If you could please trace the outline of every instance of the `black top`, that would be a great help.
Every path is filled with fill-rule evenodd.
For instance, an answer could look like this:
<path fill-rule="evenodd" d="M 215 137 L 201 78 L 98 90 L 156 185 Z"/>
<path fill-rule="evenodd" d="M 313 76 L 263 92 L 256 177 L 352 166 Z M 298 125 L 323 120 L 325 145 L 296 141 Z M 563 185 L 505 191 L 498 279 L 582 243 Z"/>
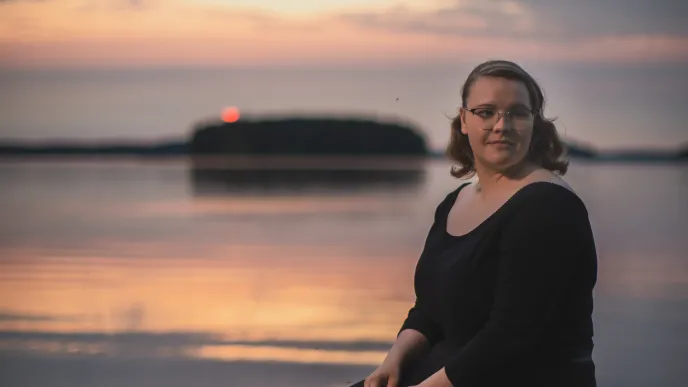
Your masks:
<path fill-rule="evenodd" d="M 589 358 L 593 346 L 592 335 L 593 290 L 597 277 L 597 258 L 595 245 L 586 207 L 577 195 L 562 186 L 547 182 L 534 182 L 523 187 L 492 215 L 470 232 L 459 237 L 447 233 L 447 216 L 464 184 L 447 196 L 438 207 L 415 273 L 416 304 L 410 310 L 401 330 L 413 329 L 422 333 L 434 347 L 431 353 L 404 371 L 405 375 L 416 374 L 413 383 L 417 383 L 443 367 L 455 387 L 469 387 L 491 385 L 488 381 L 503 377 L 513 385 L 519 381 L 531 386 L 545 374 L 548 378 L 557 377 L 554 373 L 568 373 L 557 376 L 570 381 L 577 377 L 581 386 L 594 385 L 594 365 Z M 566 366 L 582 362 L 588 364 L 587 378 L 575 374 L 579 368 Z"/>

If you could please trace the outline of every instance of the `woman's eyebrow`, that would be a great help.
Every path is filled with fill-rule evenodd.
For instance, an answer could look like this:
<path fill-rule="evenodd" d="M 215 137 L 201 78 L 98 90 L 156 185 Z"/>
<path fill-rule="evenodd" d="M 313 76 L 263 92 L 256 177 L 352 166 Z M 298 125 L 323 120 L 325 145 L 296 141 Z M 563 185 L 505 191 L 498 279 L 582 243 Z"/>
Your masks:
<path fill-rule="evenodd" d="M 520 102 L 517 102 L 510 105 L 509 108 L 522 108 L 531 109 L 530 106 Z"/>
<path fill-rule="evenodd" d="M 508 106 L 508 109 L 519 108 L 532 109 L 527 104 L 519 102 L 515 102 Z M 495 103 L 489 102 L 485 102 L 487 103 L 482 103 L 474 106 L 474 108 L 498 108 L 498 107 Z"/>

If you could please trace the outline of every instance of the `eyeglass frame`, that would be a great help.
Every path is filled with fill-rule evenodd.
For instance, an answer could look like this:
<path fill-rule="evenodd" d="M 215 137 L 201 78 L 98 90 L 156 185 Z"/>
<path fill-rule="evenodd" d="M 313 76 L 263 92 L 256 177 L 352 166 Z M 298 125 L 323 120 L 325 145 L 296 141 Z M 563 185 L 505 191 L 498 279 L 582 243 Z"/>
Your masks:
<path fill-rule="evenodd" d="M 489 107 L 483 107 L 471 108 L 463 107 L 463 109 L 471 113 L 475 116 L 485 121 L 489 120 L 491 118 L 486 118 L 478 116 L 476 113 L 477 110 L 489 110 L 493 111 L 497 114 L 495 123 L 499 122 L 500 119 L 508 117 L 512 120 L 514 120 L 511 109 L 506 111 L 501 112 L 497 109 Z M 531 120 L 535 118 L 536 112 L 531 109 L 521 107 L 518 109 L 522 109 L 529 112 L 531 116 L 526 119 Z"/>

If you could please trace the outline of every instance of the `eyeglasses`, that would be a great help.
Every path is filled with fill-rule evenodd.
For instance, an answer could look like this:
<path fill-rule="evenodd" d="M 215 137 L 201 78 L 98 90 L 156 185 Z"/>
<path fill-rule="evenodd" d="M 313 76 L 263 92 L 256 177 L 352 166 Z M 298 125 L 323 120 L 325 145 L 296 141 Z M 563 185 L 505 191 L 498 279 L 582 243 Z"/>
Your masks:
<path fill-rule="evenodd" d="M 515 108 L 504 112 L 500 112 L 494 108 L 482 108 L 465 109 L 480 118 L 486 123 L 495 124 L 503 117 L 508 118 L 517 123 L 526 122 L 532 120 L 534 116 L 534 112 L 529 109 L 521 107 Z"/>

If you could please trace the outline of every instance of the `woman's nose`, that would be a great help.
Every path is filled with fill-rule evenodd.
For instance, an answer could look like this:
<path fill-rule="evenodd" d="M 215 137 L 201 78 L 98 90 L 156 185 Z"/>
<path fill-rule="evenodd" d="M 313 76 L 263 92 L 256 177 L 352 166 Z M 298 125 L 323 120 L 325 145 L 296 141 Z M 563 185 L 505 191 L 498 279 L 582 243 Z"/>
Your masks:
<path fill-rule="evenodd" d="M 502 132 L 506 132 L 511 130 L 513 126 L 511 120 L 506 118 L 503 114 L 502 116 L 498 117 L 498 121 L 495 124 L 492 129 L 493 131 L 498 133 Z"/>

